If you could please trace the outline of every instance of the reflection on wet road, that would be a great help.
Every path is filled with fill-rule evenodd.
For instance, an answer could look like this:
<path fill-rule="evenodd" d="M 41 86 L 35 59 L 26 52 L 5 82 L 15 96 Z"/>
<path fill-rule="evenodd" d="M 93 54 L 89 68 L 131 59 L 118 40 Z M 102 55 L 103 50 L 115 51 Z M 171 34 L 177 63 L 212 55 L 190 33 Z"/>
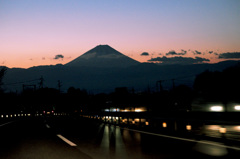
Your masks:
<path fill-rule="evenodd" d="M 200 140 L 190 139 L 159 134 L 158 134 L 118 127 L 119 126 L 101 124 L 99 127 L 96 138 L 90 138 L 84 142 L 82 140 L 76 139 L 78 147 L 80 150 L 94 158 L 104 159 L 107 158 L 111 159 L 130 158 L 128 159 L 135 158 L 141 159 L 150 158 L 177 158 L 181 157 L 188 158 L 194 157 L 195 158 L 200 158 L 221 156 L 222 157 L 226 156 L 230 157 L 228 152 L 234 151 L 240 152 L 240 148 L 236 147 L 227 146 L 222 143 Z"/>
<path fill-rule="evenodd" d="M 138 158 L 145 158 L 143 153 L 141 153 L 141 135 L 140 133 L 132 132 L 131 131 L 122 129 L 119 127 L 108 125 L 101 124 L 99 127 L 98 134 L 96 138 L 91 138 L 91 137 L 85 142 L 80 141 L 78 142 L 77 143 L 79 149 L 87 154 L 91 154 L 92 157 L 101 159 L 102 157 L 103 159 L 110 158 L 133 158 L 131 157 Z"/>

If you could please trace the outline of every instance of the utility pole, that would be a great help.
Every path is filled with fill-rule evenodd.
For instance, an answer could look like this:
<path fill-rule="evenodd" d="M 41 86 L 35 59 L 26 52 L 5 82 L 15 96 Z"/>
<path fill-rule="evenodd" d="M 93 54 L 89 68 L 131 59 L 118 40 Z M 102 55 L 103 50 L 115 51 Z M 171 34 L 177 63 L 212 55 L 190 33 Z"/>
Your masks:
<path fill-rule="evenodd" d="M 175 87 L 175 79 L 172 79 L 173 90 Z"/>
<path fill-rule="evenodd" d="M 147 92 L 147 93 L 151 93 L 151 90 L 149 85 L 148 83 Z"/>
<path fill-rule="evenodd" d="M 156 83 L 156 92 L 159 92 L 158 85 L 158 80 Z"/>
<path fill-rule="evenodd" d="M 43 87 L 43 83 L 44 79 L 42 75 L 39 80 L 40 80 L 39 84 L 39 88 L 42 89 Z"/>
<path fill-rule="evenodd" d="M 157 93 L 158 91 L 159 93 L 159 88 L 161 93 L 163 89 L 162 84 L 163 80 L 160 80 L 156 82 Z"/>
<path fill-rule="evenodd" d="M 163 90 L 162 84 L 162 80 L 160 80 L 160 92 L 164 91 Z"/>
<path fill-rule="evenodd" d="M 59 79 L 58 81 L 58 87 L 60 93 L 61 91 L 62 83 Z"/>

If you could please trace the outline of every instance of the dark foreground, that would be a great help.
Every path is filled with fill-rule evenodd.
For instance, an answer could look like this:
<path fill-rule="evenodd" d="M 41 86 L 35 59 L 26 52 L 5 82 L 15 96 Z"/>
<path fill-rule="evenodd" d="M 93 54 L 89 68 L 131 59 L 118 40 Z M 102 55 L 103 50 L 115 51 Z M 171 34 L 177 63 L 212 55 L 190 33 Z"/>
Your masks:
<path fill-rule="evenodd" d="M 197 159 L 216 158 L 235 158 L 240 155 L 240 147 L 235 143 L 232 145 L 226 145 L 225 143 L 214 140 L 199 139 L 197 140 L 186 136 L 184 137 L 158 133 L 149 133 L 143 129 L 141 131 L 128 128 L 124 128 L 117 126 L 105 124 L 91 120 L 91 119 L 67 117 L 44 118 L 29 118 L 28 119 L 3 122 L 0 125 L 0 158 L 7 159 L 79 159 L 133 159 L 176 158 L 193 158 Z"/>

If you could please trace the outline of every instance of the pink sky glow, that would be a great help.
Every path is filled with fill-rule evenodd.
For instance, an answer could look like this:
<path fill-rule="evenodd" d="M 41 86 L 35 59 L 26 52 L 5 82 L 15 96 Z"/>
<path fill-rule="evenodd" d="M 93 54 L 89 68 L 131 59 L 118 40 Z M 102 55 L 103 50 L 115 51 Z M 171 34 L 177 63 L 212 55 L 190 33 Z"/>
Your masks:
<path fill-rule="evenodd" d="M 188 52 L 182 57 L 200 57 L 208 59 L 212 63 L 221 61 L 225 59 L 218 59 L 218 55 L 222 53 L 240 52 L 240 34 L 239 30 L 240 26 L 240 2 L 233 0 L 226 1 L 222 0 L 202 1 L 188 0 L 181 1 L 181 4 L 178 0 L 168 1 L 140 0 L 132 2 L 123 0 L 110 1 L 104 0 L 100 2 L 92 1 L 81 2 L 76 0 L 51 1 L 41 0 L 32 1 L 28 0 L 10 1 L 0 0 L 0 64 L 11 68 L 16 67 L 27 68 L 40 65 L 54 65 L 60 63 L 64 64 L 76 58 L 96 46 L 102 44 L 107 44 L 124 54 L 132 58 L 141 62 L 146 62 L 152 58 L 165 56 L 170 51 L 181 52 L 182 49 Z M 54 59 L 55 55 L 63 54 L 64 58 Z M 150 56 L 140 56 L 144 52 L 148 52 Z M 198 55 L 192 53 L 195 50 L 202 53 Z M 211 55 L 208 51 L 212 51 Z"/>

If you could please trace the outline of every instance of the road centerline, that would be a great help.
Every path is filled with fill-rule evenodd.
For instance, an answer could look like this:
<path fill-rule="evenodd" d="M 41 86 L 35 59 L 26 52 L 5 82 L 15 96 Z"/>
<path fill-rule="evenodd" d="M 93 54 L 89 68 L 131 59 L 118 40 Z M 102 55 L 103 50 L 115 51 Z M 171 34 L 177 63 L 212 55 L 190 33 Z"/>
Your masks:
<path fill-rule="evenodd" d="M 51 128 L 48 124 L 44 125 L 49 129 Z"/>
<path fill-rule="evenodd" d="M 58 137 L 69 145 L 72 146 L 78 146 L 76 144 L 66 138 L 60 134 L 57 134 Z"/>
<path fill-rule="evenodd" d="M 9 121 L 11 122 L 4 123 L 0 125 L 0 127 L 10 124 L 16 121 Z"/>

